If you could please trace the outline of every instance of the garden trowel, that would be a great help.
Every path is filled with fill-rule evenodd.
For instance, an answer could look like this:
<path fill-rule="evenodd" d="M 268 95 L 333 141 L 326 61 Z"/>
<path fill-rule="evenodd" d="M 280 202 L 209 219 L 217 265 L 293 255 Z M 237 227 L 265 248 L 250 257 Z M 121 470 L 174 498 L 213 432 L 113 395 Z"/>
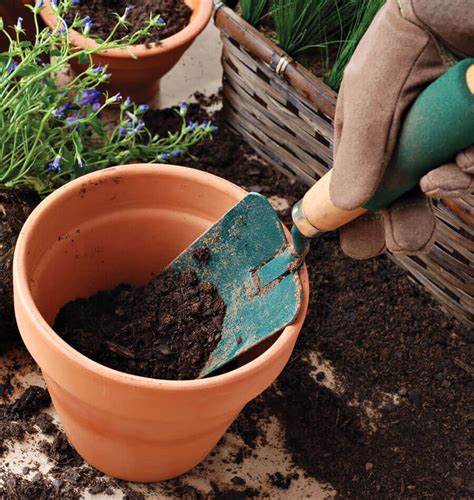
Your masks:
<path fill-rule="evenodd" d="M 200 374 L 200 378 L 207 376 L 296 320 L 302 301 L 302 290 L 298 271 L 309 248 L 309 239 L 321 232 L 334 230 L 357 218 L 368 210 L 377 210 L 387 206 L 417 185 L 420 178 L 432 169 L 450 161 L 460 151 L 474 144 L 474 59 L 466 59 L 456 65 L 422 92 L 408 112 L 401 131 L 397 148 L 378 191 L 364 207 L 351 211 L 340 210 L 333 205 L 329 196 L 330 171 L 316 183 L 293 209 L 292 242 L 288 241 L 284 230 L 275 211 L 265 197 L 255 193 L 248 194 L 169 265 L 168 270 L 182 270 L 192 268 L 201 280 L 207 280 L 214 284 L 227 305 L 221 339 Z M 204 262 L 195 259 L 196 252 L 203 249 L 209 258 Z"/>

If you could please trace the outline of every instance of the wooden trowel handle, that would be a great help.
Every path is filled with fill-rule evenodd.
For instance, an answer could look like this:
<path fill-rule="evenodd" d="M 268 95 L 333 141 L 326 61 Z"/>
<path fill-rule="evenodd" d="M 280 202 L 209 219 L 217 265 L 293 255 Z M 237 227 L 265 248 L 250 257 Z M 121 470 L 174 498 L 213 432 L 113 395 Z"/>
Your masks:
<path fill-rule="evenodd" d="M 429 86 L 421 93 L 408 112 L 399 137 L 398 145 L 377 192 L 365 206 L 349 211 L 339 209 L 332 203 L 329 193 L 329 188 L 332 172 L 327 172 L 307 193 L 298 205 L 299 221 L 302 213 L 312 227 L 319 231 L 332 231 L 357 218 L 368 210 L 376 210 L 389 206 L 400 197 L 414 188 L 422 177 L 431 170 L 441 165 L 452 161 L 456 154 L 474 144 L 474 59 L 464 59 Z M 303 235 L 309 237 L 313 236 L 307 229 L 308 225 L 300 224 L 295 218 L 295 224 Z"/>

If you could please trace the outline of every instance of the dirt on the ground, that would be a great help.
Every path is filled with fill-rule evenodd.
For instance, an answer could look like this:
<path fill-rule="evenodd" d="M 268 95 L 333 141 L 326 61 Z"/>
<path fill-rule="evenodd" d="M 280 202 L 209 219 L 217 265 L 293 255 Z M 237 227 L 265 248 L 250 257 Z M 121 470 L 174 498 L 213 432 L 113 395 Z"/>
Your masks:
<path fill-rule="evenodd" d="M 14 249 L 18 235 L 23 224 L 33 209 L 39 203 L 39 197 L 36 193 L 29 191 L 0 189 L 0 320 L 1 326 L 0 333 L 0 353 L 4 351 L 9 343 L 19 336 L 14 315 L 13 302 L 12 268 Z"/>
<path fill-rule="evenodd" d="M 150 44 L 159 42 L 183 30 L 189 23 L 192 11 L 183 0 L 82 0 L 72 8 L 70 15 L 72 18 L 76 13 L 82 18 L 88 16 L 94 21 L 89 35 L 107 40 L 117 23 L 116 13 L 121 17 L 128 8 L 127 27 L 120 27 L 116 32 L 114 39 L 119 39 L 131 33 L 135 33 L 147 25 L 151 17 L 161 16 L 165 22 L 165 26 L 154 29 L 141 43 Z"/>
<path fill-rule="evenodd" d="M 312 286 L 311 300 L 307 318 L 291 359 L 276 383 L 258 398 L 247 405 L 229 432 L 242 438 L 243 444 L 231 459 L 236 471 L 266 443 L 266 423 L 275 417 L 283 430 L 284 444 L 296 467 L 301 467 L 307 476 L 327 483 L 337 491 L 340 498 L 364 499 L 369 498 L 473 498 L 474 494 L 471 445 L 473 438 L 472 412 L 473 398 L 472 332 L 455 320 L 445 316 L 426 291 L 410 281 L 407 275 L 385 255 L 362 263 L 343 256 L 339 248 L 337 235 L 329 234 L 314 242 L 307 260 Z M 194 159 L 180 159 L 176 162 L 215 173 L 251 190 L 286 200 L 290 206 L 302 196 L 304 189 L 276 172 L 261 160 L 217 118 L 220 131 L 214 139 L 202 143 L 193 149 Z M 228 485 L 215 485 L 208 491 L 183 484 L 179 479 L 163 484 L 177 498 L 228 498 L 271 497 L 276 488 L 281 493 L 295 481 L 297 472 L 274 471 L 269 479 L 272 491 L 263 485 L 257 491 L 237 474 Z M 147 118 L 158 127 L 179 128 L 180 118 L 174 112 L 163 111 Z M 320 366 L 330 362 L 337 381 L 332 387 Z M 206 114 L 196 105 L 189 110 L 195 120 L 207 118 Z M 56 474 L 77 474 L 78 467 L 65 465 Z M 92 480 L 100 482 L 98 488 L 112 484 L 112 480 L 100 476 Z M 5 398 L 9 397 L 9 381 L 4 381 L 0 386 Z M 279 213 L 289 223 L 289 207 Z M 10 482 L 24 481 L 21 477 L 10 474 Z"/>
<path fill-rule="evenodd" d="M 129 285 L 121 285 L 109 291 L 102 291 L 87 299 L 77 299 L 63 306 L 55 321 L 54 328 L 63 339 L 84 355 L 106 366 L 123 372 L 152 378 L 172 380 L 196 379 L 220 340 L 226 306 L 214 285 L 206 281 L 199 281 L 194 271 L 188 270 L 181 273 L 166 273 L 156 276 L 146 286 L 136 288 Z"/>
<path fill-rule="evenodd" d="M 34 416 L 42 409 L 50 406 L 51 400 L 47 391 L 41 387 L 35 386 L 31 386 L 17 399 L 10 403 L 0 403 L 0 458 L 7 452 L 10 446 L 16 442 L 23 440 L 28 433 L 34 433 Z M 5 379 L 4 382 L 10 384 L 10 381 Z M 1 401 L 7 398 L 2 397 Z"/>

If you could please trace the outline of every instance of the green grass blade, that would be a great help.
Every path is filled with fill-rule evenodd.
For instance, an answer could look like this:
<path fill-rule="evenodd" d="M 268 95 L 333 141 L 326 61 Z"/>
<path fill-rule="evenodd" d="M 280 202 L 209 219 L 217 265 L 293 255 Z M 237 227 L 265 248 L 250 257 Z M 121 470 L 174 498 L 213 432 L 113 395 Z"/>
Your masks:
<path fill-rule="evenodd" d="M 331 70 L 325 80 L 334 90 L 338 90 L 342 82 L 344 71 L 361 39 L 369 27 L 375 16 L 385 2 L 385 0 L 349 0 L 353 5 L 354 12 L 353 19 L 345 40 L 341 45 Z"/>
<path fill-rule="evenodd" d="M 258 25 L 268 9 L 268 0 L 242 0 L 240 1 L 242 17 L 250 24 L 254 26 Z"/>

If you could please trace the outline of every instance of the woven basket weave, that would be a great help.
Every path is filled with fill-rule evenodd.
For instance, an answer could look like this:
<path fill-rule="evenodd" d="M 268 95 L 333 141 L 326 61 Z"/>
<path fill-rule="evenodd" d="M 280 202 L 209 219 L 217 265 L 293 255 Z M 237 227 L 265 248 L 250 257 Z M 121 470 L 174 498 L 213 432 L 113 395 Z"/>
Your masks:
<path fill-rule="evenodd" d="M 229 124 L 264 158 L 272 165 L 290 177 L 311 185 L 332 166 L 333 123 L 337 94 L 314 75 L 289 57 L 278 47 L 227 7 L 221 6 L 216 9 L 215 22 L 220 31 L 223 44 L 222 62 L 224 73 L 223 83 L 224 115 Z M 431 254 L 419 257 L 403 256 L 390 256 L 400 265 L 410 272 L 411 277 L 430 292 L 447 312 L 470 326 L 474 326 L 474 207 L 469 200 L 453 200 L 436 203 L 435 210 L 437 221 L 437 239 Z"/>

